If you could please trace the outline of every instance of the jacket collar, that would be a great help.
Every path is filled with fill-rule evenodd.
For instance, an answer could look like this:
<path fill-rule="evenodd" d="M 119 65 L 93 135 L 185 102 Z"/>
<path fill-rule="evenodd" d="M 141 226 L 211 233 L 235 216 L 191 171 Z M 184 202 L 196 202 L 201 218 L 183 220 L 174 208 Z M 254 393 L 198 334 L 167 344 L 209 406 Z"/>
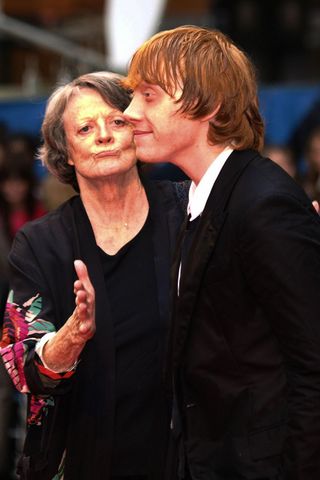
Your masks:
<path fill-rule="evenodd" d="M 220 231 L 227 216 L 228 212 L 227 207 L 234 188 L 239 178 L 247 166 L 258 154 L 253 151 L 234 151 L 227 160 L 222 169 L 214 185 L 210 194 L 197 229 L 190 249 L 188 261 L 185 267 L 183 277 L 180 282 L 180 293 L 178 298 L 175 294 L 175 299 L 173 324 L 171 334 L 171 358 L 174 366 L 178 364 L 186 339 L 192 316 L 193 311 L 200 291 L 201 283 L 206 267 L 214 249 Z M 181 230 L 172 272 L 173 290 L 176 292 L 178 274 L 180 263 L 181 253 L 181 243 L 183 239 L 183 233 Z"/>

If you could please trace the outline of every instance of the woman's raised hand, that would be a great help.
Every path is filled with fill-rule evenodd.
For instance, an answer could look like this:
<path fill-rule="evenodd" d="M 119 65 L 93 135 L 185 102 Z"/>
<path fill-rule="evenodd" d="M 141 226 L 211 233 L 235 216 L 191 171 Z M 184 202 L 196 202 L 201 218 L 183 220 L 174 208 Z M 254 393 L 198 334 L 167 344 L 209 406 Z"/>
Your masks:
<path fill-rule="evenodd" d="M 95 318 L 95 291 L 89 277 L 87 268 L 83 261 L 79 260 L 75 260 L 74 264 L 78 279 L 74 282 L 75 304 L 76 302 L 75 319 L 77 323 L 79 334 L 86 339 L 90 339 L 94 334 L 96 329 Z"/>

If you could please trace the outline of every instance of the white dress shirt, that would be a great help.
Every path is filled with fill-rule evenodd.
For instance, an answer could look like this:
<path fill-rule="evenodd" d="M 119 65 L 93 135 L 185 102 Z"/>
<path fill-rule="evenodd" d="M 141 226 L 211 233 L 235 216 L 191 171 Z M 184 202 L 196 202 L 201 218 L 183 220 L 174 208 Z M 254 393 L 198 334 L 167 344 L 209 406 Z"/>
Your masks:
<path fill-rule="evenodd" d="M 204 209 L 209 196 L 213 186 L 218 176 L 226 161 L 230 155 L 232 153 L 233 149 L 226 147 L 214 160 L 209 167 L 201 179 L 198 185 L 193 182 L 191 183 L 189 191 L 189 201 L 187 209 L 188 214 L 190 214 L 190 222 L 196 218 L 201 215 Z"/>
<path fill-rule="evenodd" d="M 202 214 L 213 186 L 218 176 L 226 161 L 231 154 L 233 149 L 226 147 L 212 162 L 198 184 L 197 186 L 194 182 L 191 183 L 189 191 L 189 200 L 187 210 L 188 215 L 190 215 L 189 221 L 192 221 Z M 180 264 L 178 276 L 177 293 L 179 297 L 179 291 L 181 272 L 181 261 Z"/>

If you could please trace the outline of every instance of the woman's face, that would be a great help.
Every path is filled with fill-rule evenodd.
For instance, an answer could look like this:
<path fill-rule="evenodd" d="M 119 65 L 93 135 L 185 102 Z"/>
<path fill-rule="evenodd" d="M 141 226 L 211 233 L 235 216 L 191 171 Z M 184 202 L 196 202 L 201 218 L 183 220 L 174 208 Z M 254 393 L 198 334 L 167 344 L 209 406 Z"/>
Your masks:
<path fill-rule="evenodd" d="M 106 103 L 97 91 L 87 88 L 81 88 L 71 99 L 64 113 L 63 118 L 68 151 L 68 164 L 74 165 L 80 189 L 87 181 L 101 180 L 124 174 L 136 166 L 136 156 L 131 125 L 125 119 L 123 113 Z"/>

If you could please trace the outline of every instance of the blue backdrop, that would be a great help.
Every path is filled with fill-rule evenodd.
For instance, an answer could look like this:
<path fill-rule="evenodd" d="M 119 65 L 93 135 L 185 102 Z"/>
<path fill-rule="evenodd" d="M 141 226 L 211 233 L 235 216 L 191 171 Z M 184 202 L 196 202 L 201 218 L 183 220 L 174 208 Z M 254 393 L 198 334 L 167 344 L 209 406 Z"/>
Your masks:
<path fill-rule="evenodd" d="M 320 85 L 302 87 L 300 86 L 288 86 L 262 87 L 259 92 L 261 111 L 264 117 L 266 124 L 266 143 L 285 144 L 289 139 L 291 134 L 295 128 L 301 121 L 313 105 L 315 101 L 320 100 Z M 46 98 L 36 98 L 34 99 L 4 100 L 0 101 L 0 121 L 4 121 L 12 133 L 23 132 L 38 135 L 43 117 L 45 109 Z"/>

